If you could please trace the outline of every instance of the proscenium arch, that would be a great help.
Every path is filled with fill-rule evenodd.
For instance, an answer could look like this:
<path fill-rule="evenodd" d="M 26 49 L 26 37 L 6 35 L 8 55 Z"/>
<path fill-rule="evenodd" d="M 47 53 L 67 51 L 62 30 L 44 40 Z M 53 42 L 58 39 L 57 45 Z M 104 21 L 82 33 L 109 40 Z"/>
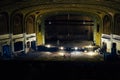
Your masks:
<path fill-rule="evenodd" d="M 96 35 L 97 31 L 96 29 L 96 25 L 99 23 L 100 25 L 101 21 L 99 20 L 101 20 L 99 15 L 94 13 L 81 11 L 71 10 L 64 10 L 64 8 L 61 12 L 61 10 L 59 10 L 55 11 L 57 10 L 53 11 L 47 12 L 43 14 L 39 14 L 38 18 L 37 16 L 37 20 L 39 23 L 40 27 L 39 28 L 41 29 L 37 29 L 42 31 L 40 32 L 39 30 L 38 33 L 41 33 L 42 37 L 42 41 L 43 40 L 42 43 L 43 44 L 45 44 L 45 26 L 44 22 L 46 18 L 51 16 L 54 15 L 63 14 L 67 13 L 78 14 L 90 17 L 94 22 L 95 23 L 93 27 L 94 27 L 94 33 L 93 37 L 95 42 L 96 42 L 96 44 L 100 45 L 100 36 L 101 38 L 100 34 L 101 35 L 100 33 L 101 29 L 98 33 L 98 35 Z M 41 41 L 38 37 L 37 36 L 38 41 Z M 38 45 L 41 45 L 41 43 L 38 42 Z"/>
<path fill-rule="evenodd" d="M 62 12 L 60 11 L 64 12 L 66 11 L 71 12 L 75 12 L 77 11 L 79 13 L 83 12 L 84 13 L 88 13 L 86 14 L 90 15 L 96 19 L 96 22 L 95 26 L 97 26 L 96 24 L 99 24 L 100 25 L 99 29 L 100 27 L 99 31 L 100 30 L 99 32 L 96 31 L 96 28 L 94 32 L 97 32 L 97 33 L 98 34 L 94 34 L 95 40 L 93 41 L 96 41 L 96 44 L 100 45 L 101 32 L 102 31 L 101 26 L 104 26 L 100 24 L 102 24 L 102 18 L 100 18 L 104 15 L 102 14 L 107 14 L 109 12 L 113 11 L 113 10 L 109 8 L 104 6 L 104 7 L 99 6 L 101 5 L 97 6 L 93 5 L 94 6 L 90 5 L 86 5 L 88 7 L 85 7 L 85 5 L 78 5 L 80 4 L 74 5 L 75 4 L 70 4 L 65 6 L 57 5 L 52 6 L 54 5 L 49 5 L 45 6 L 47 5 L 36 6 L 27 8 L 27 7 L 21 10 L 21 12 L 25 13 L 26 14 L 34 14 L 36 17 L 36 27 L 37 39 L 38 45 L 46 43 L 44 41 L 44 29 L 42 28 L 43 29 L 39 29 L 42 30 L 41 32 L 37 31 L 38 29 L 39 31 L 38 26 L 38 25 L 42 24 L 40 23 L 44 24 L 44 20 L 43 22 L 45 15 L 51 15 L 47 13 L 51 13 L 54 14 L 56 12 Z M 43 28 L 43 24 L 42 26 Z"/>

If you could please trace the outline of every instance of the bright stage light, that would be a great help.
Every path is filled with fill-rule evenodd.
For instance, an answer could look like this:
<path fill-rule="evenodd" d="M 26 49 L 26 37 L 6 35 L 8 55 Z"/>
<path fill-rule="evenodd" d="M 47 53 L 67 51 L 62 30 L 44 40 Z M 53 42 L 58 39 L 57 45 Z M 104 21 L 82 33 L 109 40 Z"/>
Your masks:
<path fill-rule="evenodd" d="M 60 50 L 64 50 L 64 47 L 59 47 Z"/>
<path fill-rule="evenodd" d="M 78 50 L 78 47 L 74 47 L 75 50 Z"/>
<path fill-rule="evenodd" d="M 44 45 L 48 48 L 50 48 L 52 46 L 50 45 Z"/>

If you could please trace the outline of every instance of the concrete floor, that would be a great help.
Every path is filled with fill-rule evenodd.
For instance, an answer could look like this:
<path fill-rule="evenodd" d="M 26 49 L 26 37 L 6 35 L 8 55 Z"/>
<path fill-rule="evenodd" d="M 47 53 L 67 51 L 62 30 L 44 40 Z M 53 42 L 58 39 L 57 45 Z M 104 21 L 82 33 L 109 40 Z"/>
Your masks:
<path fill-rule="evenodd" d="M 103 55 L 96 53 L 92 53 L 96 55 L 89 55 L 89 53 L 85 53 L 76 51 L 69 53 L 68 53 L 64 51 L 60 51 L 58 52 L 33 52 L 29 53 L 24 56 L 16 56 L 15 59 L 22 60 L 33 60 L 48 61 L 91 61 L 95 62 L 100 61 L 104 61 Z"/>
<path fill-rule="evenodd" d="M 62 50 L 50 52 L 51 51 L 36 51 L 32 50 L 32 51 L 30 50 L 29 52 L 25 54 L 26 53 L 21 53 L 13 54 L 12 57 L 8 58 L 4 57 L 6 58 L 2 57 L 0 59 L 3 60 L 29 60 L 36 61 L 34 60 L 39 61 L 75 61 L 90 62 L 102 62 L 106 60 L 111 60 L 109 61 L 114 60 L 118 60 L 116 61 L 120 60 L 120 58 L 118 55 L 117 59 L 110 56 L 109 55 L 108 53 L 107 56 L 109 57 L 104 57 L 105 55 L 95 52 L 90 52 L 74 51 L 66 51 Z M 66 42 L 62 43 L 64 42 L 60 43 L 59 47 L 60 46 L 67 47 L 74 47 L 78 46 L 76 47 L 81 48 L 87 45 L 93 44 L 92 43 L 92 41 L 74 41 L 70 42 Z M 59 45 L 53 44 L 50 45 L 54 45 L 58 46 Z"/>
<path fill-rule="evenodd" d="M 68 52 L 63 50 L 60 50 L 55 52 L 43 51 L 30 51 L 29 53 L 25 54 L 19 54 L 12 59 L 25 60 L 38 60 L 42 61 L 40 60 L 45 61 L 91 61 L 95 62 L 104 61 L 103 55 L 100 54 L 96 52 L 91 52 L 95 55 L 89 55 L 89 53 L 87 52 L 76 51 L 72 51 Z M 80 48 L 84 47 L 84 46 L 92 44 L 92 41 L 72 41 L 70 42 L 60 42 L 59 46 L 72 47 L 76 47 L 76 46 Z M 52 45 L 57 45 L 54 43 L 52 43 Z"/>

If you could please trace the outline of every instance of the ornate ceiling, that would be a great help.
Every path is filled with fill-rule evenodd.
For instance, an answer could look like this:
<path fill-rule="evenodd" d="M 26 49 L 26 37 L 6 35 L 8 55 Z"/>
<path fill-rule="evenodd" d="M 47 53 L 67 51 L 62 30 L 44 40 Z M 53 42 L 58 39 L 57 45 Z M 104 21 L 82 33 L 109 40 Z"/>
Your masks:
<path fill-rule="evenodd" d="M 84 12 L 84 11 L 95 13 L 112 13 L 110 14 L 117 12 L 119 12 L 120 10 L 120 6 L 119 8 L 120 2 L 120 0 L 1 0 L 0 3 L 0 12 L 2 11 L 6 11 L 10 12 L 11 10 L 11 12 L 16 11 L 20 11 L 24 13 L 34 13 L 38 12 L 38 13 L 42 10 L 43 13 L 45 9 L 46 10 L 54 10 L 52 9 L 57 10 L 65 9 L 69 10 L 69 9 L 71 10 L 78 9 Z"/>

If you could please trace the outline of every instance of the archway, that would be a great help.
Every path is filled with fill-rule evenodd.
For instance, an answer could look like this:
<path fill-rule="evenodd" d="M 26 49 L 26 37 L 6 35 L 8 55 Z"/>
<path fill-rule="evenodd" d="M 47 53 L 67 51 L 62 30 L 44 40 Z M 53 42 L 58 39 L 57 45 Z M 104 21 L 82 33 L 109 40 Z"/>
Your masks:
<path fill-rule="evenodd" d="M 9 34 L 9 27 L 8 22 L 9 18 L 7 13 L 5 12 L 1 13 L 0 14 L 0 35 L 7 34 Z"/>
<path fill-rule="evenodd" d="M 112 20 L 110 16 L 109 15 L 105 15 L 103 19 L 103 34 L 110 34 L 111 32 L 111 20 Z"/>
<path fill-rule="evenodd" d="M 59 22 L 59 19 L 58 18 L 60 18 L 60 15 L 63 16 L 67 18 L 62 20 L 62 22 L 64 22 L 65 25 L 64 26 L 67 25 L 68 27 L 65 27 L 65 28 L 70 28 L 69 26 L 73 24 L 77 25 L 79 29 L 76 28 L 76 30 L 78 30 L 78 31 L 76 31 L 76 33 L 77 35 L 75 35 L 75 32 L 74 32 L 75 30 L 73 31 L 73 29 L 71 29 L 71 32 L 70 29 L 68 29 L 68 34 L 67 31 L 65 32 L 64 30 L 63 32 L 65 32 L 65 34 L 66 36 L 70 36 L 71 34 L 74 34 L 74 36 L 72 37 L 72 39 L 75 38 L 75 36 L 77 36 L 78 35 L 78 37 L 80 37 L 79 34 L 80 34 L 80 31 L 79 30 L 81 30 L 81 34 L 83 34 L 83 32 L 84 32 L 84 35 L 81 36 L 81 37 L 83 36 L 83 38 L 79 38 L 78 40 L 82 39 L 82 40 L 90 40 L 90 41 L 96 41 L 96 38 L 97 38 L 97 40 L 100 39 L 100 37 L 96 37 L 96 33 L 98 32 L 96 31 L 97 22 L 101 22 L 97 20 L 101 20 L 100 17 L 98 16 L 98 14 L 92 13 L 91 12 L 84 12 L 84 11 L 74 11 L 74 10 L 72 11 L 71 9 L 70 11 L 62 10 L 62 11 L 60 11 L 58 10 L 58 11 L 50 11 L 50 12 L 46 12 L 47 13 L 41 14 L 39 15 L 37 20 L 39 22 L 38 29 L 36 29 L 41 31 L 38 31 L 39 33 L 37 33 L 42 35 L 38 35 L 42 37 L 42 39 L 40 40 L 39 37 L 37 37 L 37 41 L 41 41 L 41 40 L 44 40 L 42 41 L 43 44 L 46 44 L 46 42 L 45 41 L 47 41 L 47 39 L 48 37 L 47 37 L 48 33 L 50 32 L 48 28 L 48 31 L 46 30 L 46 26 L 49 26 L 52 25 L 52 23 L 54 23 L 54 27 L 56 23 L 57 25 L 61 23 L 58 23 Z M 81 25 L 81 27 L 86 26 L 87 28 L 84 29 L 84 30 L 80 29 L 80 27 L 79 27 Z M 59 30 L 60 27 L 57 29 L 58 31 L 55 31 L 61 34 L 64 34 L 64 33 L 62 33 L 60 32 L 61 30 Z M 54 17 L 57 16 L 58 18 L 57 18 L 58 20 L 54 20 Z M 99 45 L 100 42 L 97 41 L 98 42 L 97 44 Z M 54 43 L 57 43 L 57 41 L 54 41 Z M 66 19 L 71 19 L 71 20 L 66 20 Z M 87 38 L 85 34 L 87 34 Z M 99 26 L 99 29 L 101 26 Z M 53 20 L 51 21 L 51 19 Z M 57 23 L 56 21 L 58 21 Z M 64 36 L 62 35 L 62 37 Z M 49 43 L 48 41 L 47 43 Z M 53 28 L 56 29 L 53 27 Z M 73 27 L 70 27 L 73 28 Z M 70 38 L 67 38 L 70 39 Z M 39 45 L 39 42 L 38 45 Z M 71 16 L 73 16 L 71 17 Z M 77 17 L 75 18 L 75 17 Z M 39 21 L 39 20 L 41 20 Z M 51 31 L 52 32 L 52 30 Z M 84 31 L 82 32 L 82 31 Z M 61 37 L 59 36 L 59 37 Z M 65 22 L 64 22 L 65 21 Z M 60 25 L 59 25 L 60 26 Z M 78 26 L 79 25 L 79 26 Z M 52 28 L 51 28 L 52 29 Z M 100 33 L 100 32 L 99 32 Z M 46 33 L 47 33 L 47 34 Z M 77 33 L 78 33 L 78 34 Z M 100 34 L 99 34 L 100 35 Z M 50 36 L 49 36 L 50 37 Z M 55 38 L 55 37 L 54 37 Z M 64 38 L 65 38 L 65 37 Z M 85 39 L 86 38 L 86 39 Z M 52 39 L 53 40 L 53 39 Z M 77 39 L 76 39 L 77 40 Z"/>
<path fill-rule="evenodd" d="M 120 21 L 120 14 L 115 14 L 114 19 L 114 25 L 113 34 L 120 35 L 120 29 L 119 31 Z"/>
<path fill-rule="evenodd" d="M 18 34 L 22 34 L 23 32 L 23 15 L 18 13 L 19 14 L 15 14 L 13 17 L 13 33 L 14 35 Z"/>

